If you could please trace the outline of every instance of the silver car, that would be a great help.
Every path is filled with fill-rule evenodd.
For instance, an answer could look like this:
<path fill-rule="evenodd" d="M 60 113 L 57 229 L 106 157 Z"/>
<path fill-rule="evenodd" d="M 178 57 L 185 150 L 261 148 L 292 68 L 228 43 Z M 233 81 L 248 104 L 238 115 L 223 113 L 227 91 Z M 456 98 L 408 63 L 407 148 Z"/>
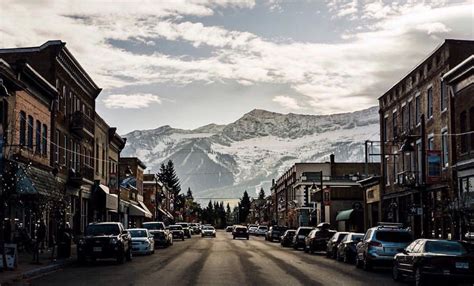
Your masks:
<path fill-rule="evenodd" d="M 356 266 L 361 267 L 368 271 L 373 265 L 390 265 L 393 263 L 393 259 L 396 254 L 402 251 L 407 245 L 413 241 L 413 237 L 410 231 L 400 224 L 388 223 L 380 223 L 379 226 L 368 229 L 361 242 L 357 243 Z"/>

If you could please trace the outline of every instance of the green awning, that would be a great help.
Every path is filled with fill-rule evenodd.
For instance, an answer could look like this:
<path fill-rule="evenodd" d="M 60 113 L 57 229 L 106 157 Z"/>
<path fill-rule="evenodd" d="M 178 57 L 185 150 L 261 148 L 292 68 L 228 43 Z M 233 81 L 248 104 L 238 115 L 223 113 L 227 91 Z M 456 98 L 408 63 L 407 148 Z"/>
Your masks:
<path fill-rule="evenodd" d="M 336 221 L 346 221 L 350 219 L 351 215 L 354 210 L 355 209 L 351 209 L 347 210 L 344 210 L 339 212 L 336 217 Z"/>

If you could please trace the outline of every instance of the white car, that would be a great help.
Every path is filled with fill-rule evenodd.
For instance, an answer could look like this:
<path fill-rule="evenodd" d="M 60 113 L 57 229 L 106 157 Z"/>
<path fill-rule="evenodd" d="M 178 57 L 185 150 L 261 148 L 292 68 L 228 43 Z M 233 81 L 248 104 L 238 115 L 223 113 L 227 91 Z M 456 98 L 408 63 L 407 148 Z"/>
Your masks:
<path fill-rule="evenodd" d="M 148 229 L 144 228 L 135 228 L 133 229 L 129 229 L 128 232 L 130 233 L 132 242 L 132 253 L 141 254 L 154 254 L 155 252 L 155 247 L 154 238 L 152 234 L 150 233 Z"/>
<path fill-rule="evenodd" d="M 256 233 L 258 229 L 259 228 L 255 226 L 251 226 L 250 228 L 249 226 L 248 233 L 250 235 L 256 235 Z"/>
<path fill-rule="evenodd" d="M 208 236 L 212 237 L 216 237 L 216 232 L 214 227 L 210 226 L 204 226 L 202 227 L 201 236 L 203 237 Z"/>
<path fill-rule="evenodd" d="M 259 226 L 255 233 L 258 236 L 265 236 L 267 231 L 268 231 L 268 226 L 264 225 L 263 226 Z"/>

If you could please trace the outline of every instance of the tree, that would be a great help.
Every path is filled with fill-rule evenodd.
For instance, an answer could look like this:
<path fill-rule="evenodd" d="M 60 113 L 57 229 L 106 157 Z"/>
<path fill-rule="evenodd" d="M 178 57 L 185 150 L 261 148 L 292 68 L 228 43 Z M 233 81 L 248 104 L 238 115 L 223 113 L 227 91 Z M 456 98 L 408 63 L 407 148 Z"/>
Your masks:
<path fill-rule="evenodd" d="M 188 188 L 186 198 L 190 200 L 194 200 L 192 192 L 189 186 Z"/>
<path fill-rule="evenodd" d="M 247 221 L 248 216 L 250 212 L 250 208 L 251 204 L 250 203 L 250 199 L 248 195 L 247 191 L 244 191 L 243 197 L 241 199 L 239 205 L 239 214 L 240 212 L 239 222 L 243 223 Z"/>
<path fill-rule="evenodd" d="M 262 187 L 259 193 L 258 198 L 260 200 L 264 200 L 265 198 L 265 192 Z"/>
<path fill-rule="evenodd" d="M 166 185 L 171 190 L 175 197 L 180 193 L 181 189 L 178 176 L 176 175 L 176 171 L 175 171 L 173 162 L 170 159 L 165 166 L 164 164 L 161 165 L 159 173 L 157 174 L 160 181 Z"/>

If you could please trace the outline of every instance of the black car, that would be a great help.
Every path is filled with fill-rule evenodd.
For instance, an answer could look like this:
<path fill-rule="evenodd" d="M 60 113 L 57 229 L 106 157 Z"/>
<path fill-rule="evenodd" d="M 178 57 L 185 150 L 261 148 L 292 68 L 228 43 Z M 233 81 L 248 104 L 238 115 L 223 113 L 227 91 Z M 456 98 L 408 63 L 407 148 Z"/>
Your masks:
<path fill-rule="evenodd" d="M 296 232 L 296 230 L 288 230 L 284 232 L 284 233 L 280 238 L 280 242 L 281 246 L 286 247 L 288 247 L 292 245 L 293 238 Z"/>
<path fill-rule="evenodd" d="M 283 235 L 288 228 L 283 226 L 274 226 L 270 227 L 265 236 L 265 240 L 273 242 L 274 240 L 279 241 L 280 241 L 281 236 Z"/>
<path fill-rule="evenodd" d="M 316 251 L 324 251 L 326 248 L 328 240 L 336 233 L 336 231 L 327 229 L 328 228 L 319 229 L 319 228 L 311 231 L 309 235 L 306 237 L 305 242 L 305 252 L 309 252 L 312 253 Z"/>
<path fill-rule="evenodd" d="M 337 248 L 339 244 L 348 234 L 348 232 L 336 232 L 327 243 L 326 254 L 327 257 L 336 258 L 337 252 Z"/>
<path fill-rule="evenodd" d="M 191 238 L 192 231 L 188 223 L 180 222 L 181 223 L 176 223 L 176 225 L 181 225 L 183 229 L 184 234 L 187 238 Z"/>
<path fill-rule="evenodd" d="M 126 258 L 127 262 L 132 260 L 132 245 L 131 236 L 121 223 L 107 222 L 103 223 L 97 223 L 89 224 L 86 228 L 84 236 L 78 241 L 77 252 L 78 261 L 82 263 L 86 262 L 87 258 L 95 259 L 110 258 L 116 259 L 117 263 L 123 263 Z"/>
<path fill-rule="evenodd" d="M 431 279 L 436 281 L 445 280 L 449 283 L 464 282 L 472 283 L 474 280 L 474 254 L 468 252 L 465 243 L 457 241 L 430 239 L 418 239 L 409 244 L 402 252 L 395 255 L 392 275 L 394 280 L 398 281 L 407 278 L 412 278 L 417 286 L 424 285 L 429 285 L 429 280 Z"/>
<path fill-rule="evenodd" d="M 356 247 L 357 243 L 359 243 L 364 236 L 364 233 L 349 233 L 339 244 L 337 248 L 336 260 L 341 261 L 343 261 L 347 263 L 356 261 L 355 260 L 355 259 L 357 252 Z"/>
<path fill-rule="evenodd" d="M 168 227 L 170 232 L 171 232 L 173 239 L 177 238 L 178 239 L 182 239 L 184 242 L 185 238 L 185 235 L 183 229 L 184 228 L 180 225 L 172 225 Z"/>
<path fill-rule="evenodd" d="M 158 246 L 166 247 L 171 246 L 173 243 L 173 239 L 172 235 L 169 230 L 167 230 L 164 223 L 162 222 L 146 222 L 142 224 L 142 227 L 148 229 L 150 233 L 154 236 L 155 247 L 160 247 Z"/>
<path fill-rule="evenodd" d="M 296 231 L 296 232 L 293 238 L 292 245 L 294 249 L 304 248 L 305 246 L 305 240 L 306 236 L 314 229 L 311 227 L 299 227 Z"/>
<path fill-rule="evenodd" d="M 247 227 L 243 226 L 235 226 L 233 232 L 232 231 L 233 239 L 235 239 L 239 237 L 246 238 L 248 241 L 249 239 L 249 235 Z"/>

